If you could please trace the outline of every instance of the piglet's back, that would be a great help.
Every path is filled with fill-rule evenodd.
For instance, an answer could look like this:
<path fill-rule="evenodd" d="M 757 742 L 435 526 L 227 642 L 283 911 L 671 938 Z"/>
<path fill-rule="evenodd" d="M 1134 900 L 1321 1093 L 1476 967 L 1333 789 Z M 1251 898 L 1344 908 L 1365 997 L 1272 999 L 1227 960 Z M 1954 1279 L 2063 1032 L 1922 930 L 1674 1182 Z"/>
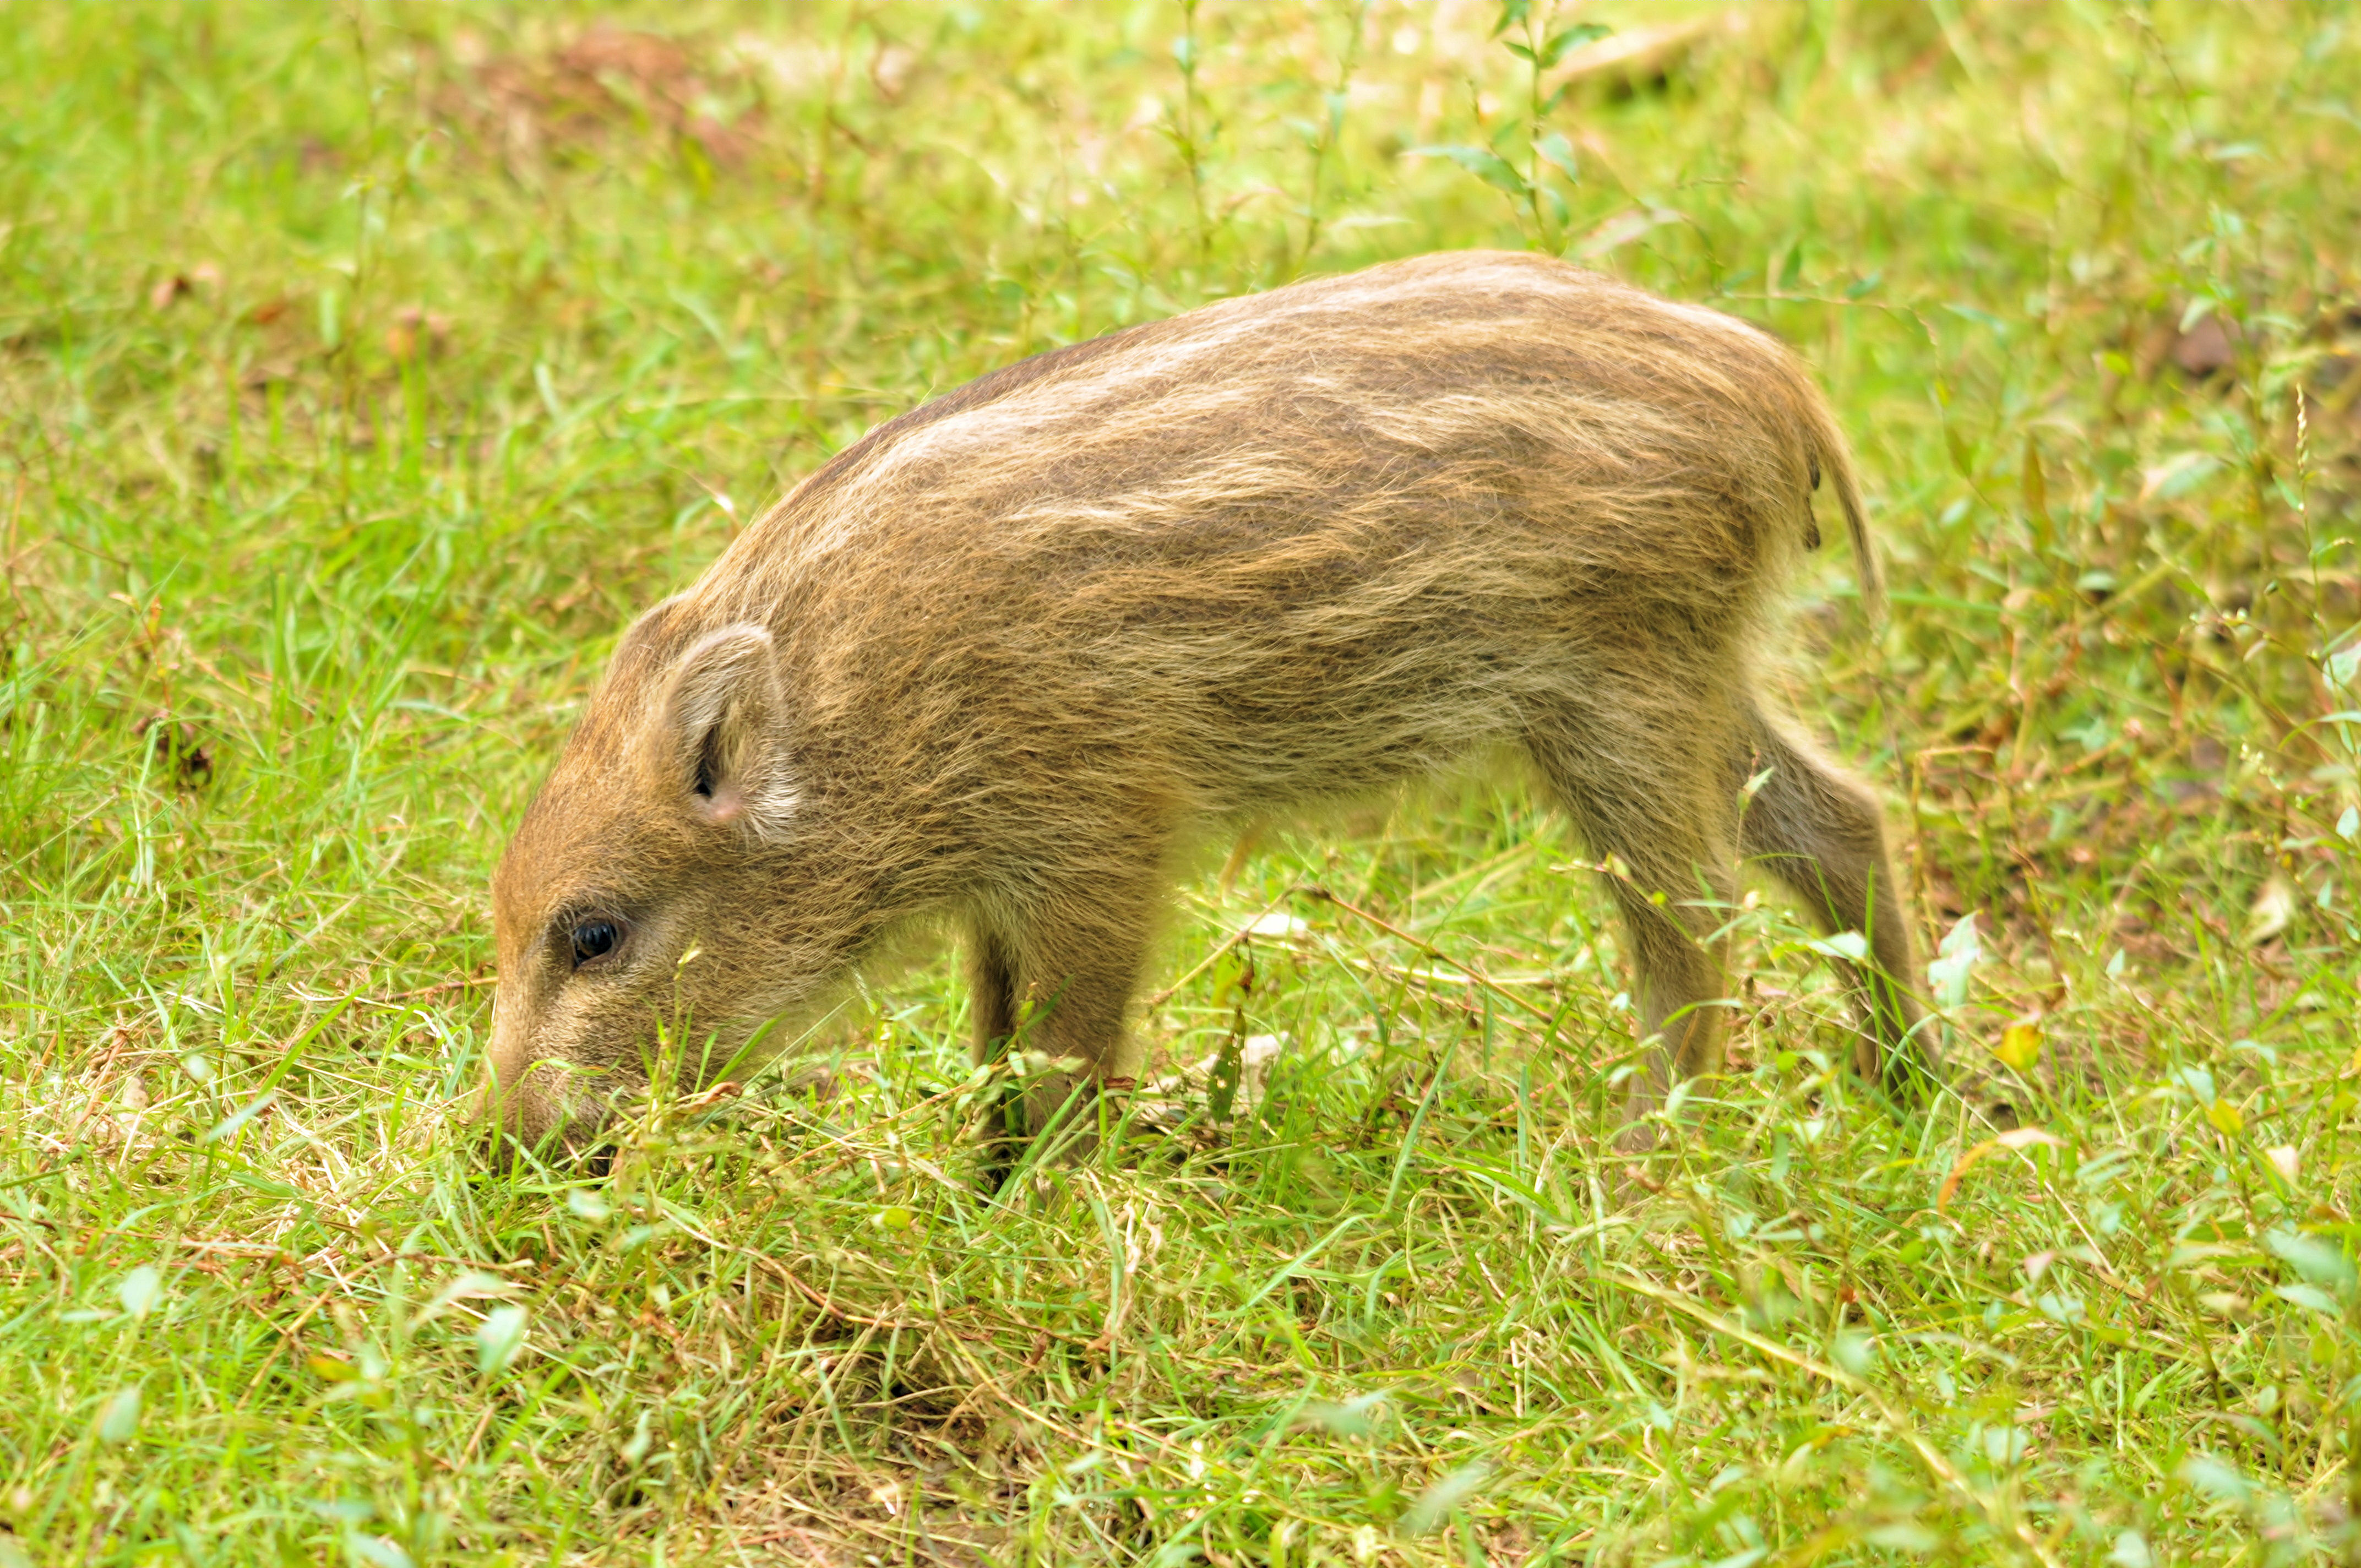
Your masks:
<path fill-rule="evenodd" d="M 947 750 L 1038 745 L 1152 755 L 1209 809 L 1228 811 L 1381 783 L 1512 727 L 1520 701 L 1564 688 L 1568 648 L 1661 643 L 1668 622 L 1721 659 L 1759 627 L 1768 592 L 1809 535 L 1816 395 L 1784 348 L 1746 324 L 1530 255 L 1458 252 L 1240 299 L 1048 354 L 996 372 L 882 427 L 821 469 L 739 539 L 680 607 L 697 623 L 752 620 L 774 627 L 811 738 L 924 729 Z"/>

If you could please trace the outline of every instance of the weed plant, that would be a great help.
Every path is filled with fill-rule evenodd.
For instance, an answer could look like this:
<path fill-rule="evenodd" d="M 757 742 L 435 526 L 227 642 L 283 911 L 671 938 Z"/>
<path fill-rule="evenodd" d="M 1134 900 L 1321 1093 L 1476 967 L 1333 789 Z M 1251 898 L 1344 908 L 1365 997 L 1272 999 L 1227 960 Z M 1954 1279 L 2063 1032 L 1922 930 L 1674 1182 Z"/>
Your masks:
<path fill-rule="evenodd" d="M 614 5 L 0 2 L 0 1563 L 1682 1563 L 2350 1562 L 2361 1343 L 2354 1258 L 2361 328 L 2361 21 L 2327 0 L 1765 0 L 1741 7 L 1457 0 L 832 0 Z M 978 1190 L 962 996 L 947 960 L 879 975 L 741 1094 L 644 1104 L 610 1171 L 487 1172 L 467 1128 L 490 995 L 487 872 L 627 619 L 697 573 L 765 502 L 872 423 L 1016 356 L 1226 295 L 1438 247 L 1538 246 L 1773 328 L 1815 362 L 1861 448 L 1894 594 L 1887 623 L 1865 622 L 1838 551 L 1802 587 L 1784 689 L 1888 794 L 1954 1081 L 1926 1113 L 1893 1116 L 1841 1069 L 1850 1036 L 1824 940 L 1755 895 L 1734 910 L 1736 1039 L 1728 1073 L 1691 1086 L 1649 1157 L 1613 1153 L 1632 1036 L 1616 936 L 1577 844 L 1510 778 L 1440 787 L 1377 817 L 1286 828 L 1187 886 L 1142 1030 L 1171 1086 L 1093 1160 L 1033 1165 L 995 1199 Z"/>

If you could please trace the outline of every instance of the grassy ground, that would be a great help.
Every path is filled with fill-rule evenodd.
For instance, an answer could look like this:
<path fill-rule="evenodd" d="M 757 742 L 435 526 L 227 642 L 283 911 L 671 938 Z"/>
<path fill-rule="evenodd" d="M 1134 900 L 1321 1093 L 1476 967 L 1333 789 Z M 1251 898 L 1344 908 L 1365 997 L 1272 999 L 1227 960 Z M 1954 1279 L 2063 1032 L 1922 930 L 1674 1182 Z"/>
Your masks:
<path fill-rule="evenodd" d="M 2298 0 L 1764 0 L 1638 73 L 1530 84 L 1547 16 L 1493 34 L 1492 4 L 1057 4 L 85 5 L 0 1 L 0 1563 L 1632 1563 L 2312 1561 L 2350 1556 L 2361 1343 L 2355 1271 L 2356 437 L 2361 434 L 2361 24 Z M 873 422 L 1023 353 L 1306 272 L 1473 244 L 1540 245 L 1773 326 L 1814 359 L 1863 452 L 1897 604 L 1868 627 L 1838 558 L 1801 588 L 1789 696 L 1887 790 L 1959 1081 L 1927 1115 L 1891 1120 L 1839 1072 L 1844 1014 L 1824 959 L 1773 902 L 1737 911 L 1744 1018 L 1730 1073 L 1689 1095 L 1680 1133 L 1628 1172 L 1608 1146 L 1632 1043 L 1615 935 L 1560 826 L 1505 783 L 1275 840 L 1187 891 L 1145 1033 L 1169 1064 L 1256 1058 L 1175 1093 L 1180 1135 L 980 1198 L 962 1132 L 963 1002 L 948 964 L 877 977 L 787 1072 L 726 1107 L 653 1106 L 609 1179 L 490 1179 L 472 1163 L 459 1108 L 482 1070 L 490 861 L 627 617 L 693 575 L 764 500 Z M 1634 29 L 1719 12 L 1603 1 L 1559 17 Z"/>

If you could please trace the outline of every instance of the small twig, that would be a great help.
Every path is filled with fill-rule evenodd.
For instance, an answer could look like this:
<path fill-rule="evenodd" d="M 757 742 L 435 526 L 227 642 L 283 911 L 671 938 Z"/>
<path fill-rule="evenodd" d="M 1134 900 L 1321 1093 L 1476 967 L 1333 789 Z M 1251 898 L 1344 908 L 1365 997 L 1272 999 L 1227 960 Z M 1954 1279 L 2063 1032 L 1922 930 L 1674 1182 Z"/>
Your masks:
<path fill-rule="evenodd" d="M 402 992 L 383 999 L 368 998 L 359 999 L 384 1004 L 397 1003 L 440 993 L 496 984 L 498 978 L 495 974 L 445 981 Z"/>
<path fill-rule="evenodd" d="M 840 1320 L 878 1329 L 925 1333 L 935 1325 L 919 1321 L 883 1319 L 854 1312 L 837 1304 L 829 1296 L 811 1286 L 784 1264 L 759 1251 L 725 1243 L 674 1214 L 668 1215 L 682 1232 L 717 1251 L 733 1254 L 771 1270 L 806 1297 L 813 1305 Z"/>
<path fill-rule="evenodd" d="M 268 1325 L 280 1335 L 280 1342 L 274 1344 L 241 1397 L 237 1409 L 242 1411 L 251 1399 L 282 1351 L 300 1348 L 301 1343 L 297 1335 L 305 1323 L 335 1296 L 335 1291 L 323 1291 L 290 1324 L 282 1326 L 273 1321 L 257 1307 L 253 1309 Z"/>
<path fill-rule="evenodd" d="M 762 1255 L 748 1251 L 743 1255 L 765 1266 L 796 1288 L 821 1310 L 840 1320 L 878 1329 L 925 1333 L 929 1325 L 919 1321 L 883 1319 L 852 1311 L 833 1301 L 829 1296 L 811 1286 L 785 1266 Z"/>
<path fill-rule="evenodd" d="M 1270 903 L 1257 916 L 1235 931 L 1172 984 L 1155 993 L 1145 1003 L 1143 1012 L 1149 1012 L 1161 1005 L 1184 987 L 1201 975 L 1223 956 L 1254 933 L 1254 928 L 1278 909 L 1289 895 L 1301 889 L 1290 888 Z"/>
<path fill-rule="evenodd" d="M 1559 1021 L 1558 1014 L 1543 1009 L 1499 984 L 1475 968 L 1453 959 L 1433 945 L 1349 903 L 1324 887 L 1306 883 L 1293 891 L 1325 901 L 1402 941 L 1407 942 L 1437 961 L 1457 970 L 1473 982 L 1552 1026 Z"/>

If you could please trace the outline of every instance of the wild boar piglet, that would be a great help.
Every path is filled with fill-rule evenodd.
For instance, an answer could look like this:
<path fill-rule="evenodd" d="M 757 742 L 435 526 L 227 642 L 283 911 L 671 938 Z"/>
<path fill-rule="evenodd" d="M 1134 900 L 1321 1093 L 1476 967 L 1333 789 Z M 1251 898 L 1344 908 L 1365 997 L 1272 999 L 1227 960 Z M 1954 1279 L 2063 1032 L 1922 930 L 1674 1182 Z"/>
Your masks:
<path fill-rule="evenodd" d="M 1035 1078 L 1016 1120 L 1037 1133 L 1075 1091 L 1126 1070 L 1126 1019 L 1177 864 L 1221 834 L 1391 789 L 1482 757 L 1518 751 L 1610 877 L 1635 971 L 1640 1035 L 1658 1042 L 1631 1096 L 1635 1121 L 1681 1076 L 1715 1065 L 1724 985 L 1718 931 L 1744 861 L 1786 884 L 1822 927 L 1862 931 L 1861 1065 L 1892 1080 L 1920 1063 L 1909 944 L 1873 797 L 1765 709 L 1759 675 L 1784 581 L 1817 537 L 1811 495 L 1828 479 L 1870 600 L 1877 587 L 1851 456 L 1826 402 L 1793 354 L 1754 326 L 1530 254 L 1434 255 L 1229 301 L 1020 361 L 884 424 L 824 465 L 747 529 L 694 586 L 637 621 L 497 870 L 493 1113 L 521 1143 L 582 1147 L 644 1080 L 660 1025 L 674 1031 L 692 1080 L 726 1070 L 767 1022 L 805 1017 L 899 932 L 941 927 L 963 935 L 978 1052 L 1022 1047 L 1080 1068 Z"/>

